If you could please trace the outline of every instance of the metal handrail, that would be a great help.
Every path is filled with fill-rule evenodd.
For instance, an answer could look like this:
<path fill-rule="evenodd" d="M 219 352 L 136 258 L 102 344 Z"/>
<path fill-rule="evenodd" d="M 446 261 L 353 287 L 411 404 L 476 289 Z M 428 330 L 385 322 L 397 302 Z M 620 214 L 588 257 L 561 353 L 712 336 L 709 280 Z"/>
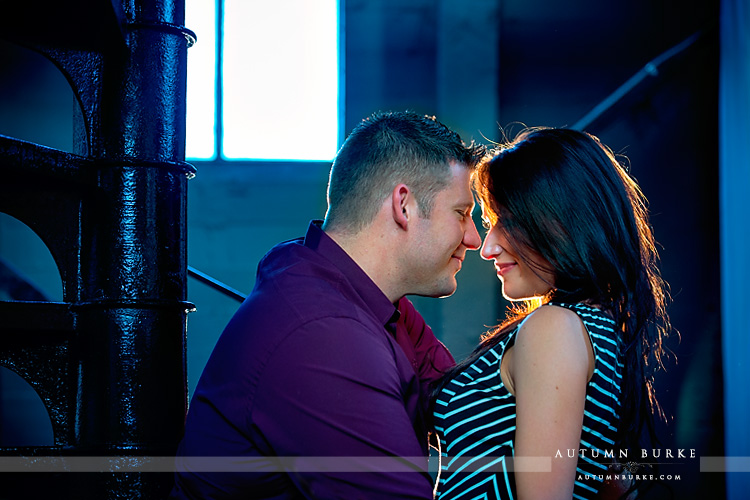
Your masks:
<path fill-rule="evenodd" d="M 680 43 L 669 49 L 650 61 L 640 70 L 614 91 L 574 124 L 571 128 L 575 130 L 584 130 L 600 117 L 620 100 L 633 90 L 636 86 L 649 77 L 656 77 L 659 73 L 659 66 L 681 53 L 691 46 L 703 35 L 703 31 L 698 31 L 684 40 Z"/>
<path fill-rule="evenodd" d="M 201 271 L 191 266 L 188 266 L 188 275 L 231 298 L 241 302 L 245 300 L 247 296 L 241 292 L 229 286 Z"/>

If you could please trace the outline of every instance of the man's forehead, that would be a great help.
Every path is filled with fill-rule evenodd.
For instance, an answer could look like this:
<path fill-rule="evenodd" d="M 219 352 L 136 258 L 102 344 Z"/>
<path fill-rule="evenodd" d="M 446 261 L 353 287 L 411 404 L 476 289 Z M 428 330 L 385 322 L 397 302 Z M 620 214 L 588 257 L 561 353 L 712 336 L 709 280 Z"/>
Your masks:
<path fill-rule="evenodd" d="M 474 195 L 472 187 L 471 189 L 472 181 L 472 170 L 459 163 L 452 164 L 452 175 L 453 179 L 451 183 L 455 191 L 460 191 L 462 200 L 466 205 L 470 204 L 474 205 Z"/>

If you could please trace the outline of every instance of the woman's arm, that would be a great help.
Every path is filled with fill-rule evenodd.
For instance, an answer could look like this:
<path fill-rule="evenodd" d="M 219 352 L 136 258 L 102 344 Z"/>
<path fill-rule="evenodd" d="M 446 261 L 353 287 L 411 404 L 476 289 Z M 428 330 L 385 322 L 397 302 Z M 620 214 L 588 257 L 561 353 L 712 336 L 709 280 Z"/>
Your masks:
<path fill-rule="evenodd" d="M 515 472 L 518 496 L 521 500 L 544 499 L 572 499 L 575 478 L 578 452 L 581 435 L 587 383 L 593 373 L 594 359 L 592 348 L 583 324 L 574 312 L 557 306 L 544 306 L 532 314 L 518 332 L 508 368 L 517 401 L 517 411 L 515 457 L 549 457 L 551 461 L 551 472 Z"/>

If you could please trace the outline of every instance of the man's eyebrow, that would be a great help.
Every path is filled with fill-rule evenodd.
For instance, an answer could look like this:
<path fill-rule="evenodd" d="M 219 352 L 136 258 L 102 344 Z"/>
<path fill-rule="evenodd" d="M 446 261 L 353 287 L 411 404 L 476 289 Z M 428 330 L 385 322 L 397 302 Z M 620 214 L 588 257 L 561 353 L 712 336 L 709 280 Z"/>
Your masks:
<path fill-rule="evenodd" d="M 472 200 L 471 202 L 458 203 L 456 206 L 457 209 L 461 209 L 464 211 L 468 211 L 472 214 L 476 207 L 476 203 Z"/>

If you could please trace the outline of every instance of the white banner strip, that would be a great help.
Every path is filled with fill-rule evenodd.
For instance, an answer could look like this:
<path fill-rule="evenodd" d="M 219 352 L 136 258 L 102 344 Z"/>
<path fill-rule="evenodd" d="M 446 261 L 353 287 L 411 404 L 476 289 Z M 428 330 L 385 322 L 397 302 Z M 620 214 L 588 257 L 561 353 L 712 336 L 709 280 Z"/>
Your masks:
<path fill-rule="evenodd" d="M 145 473 L 185 471 L 204 472 L 239 472 L 246 473 L 301 472 L 356 473 L 367 472 L 437 472 L 437 464 L 435 460 L 428 462 L 425 457 L 158 457 L 151 456 L 143 457 L 113 456 L 104 457 L 88 456 L 41 456 L 19 457 L 0 456 L 0 473 L 7 472 L 19 473 L 24 472 L 48 473 L 79 472 Z M 486 457 L 443 457 L 443 464 L 450 463 L 453 470 L 463 467 L 466 472 L 484 470 L 489 472 L 502 470 L 530 472 L 551 472 L 551 457 L 516 457 L 515 461 L 508 458 L 490 456 Z"/>
<path fill-rule="evenodd" d="M 715 457 L 700 457 L 700 472 L 729 472 L 733 473 L 737 472 L 744 473 L 750 472 L 750 457 L 746 456 L 736 456 L 728 457 L 719 456 Z"/>

